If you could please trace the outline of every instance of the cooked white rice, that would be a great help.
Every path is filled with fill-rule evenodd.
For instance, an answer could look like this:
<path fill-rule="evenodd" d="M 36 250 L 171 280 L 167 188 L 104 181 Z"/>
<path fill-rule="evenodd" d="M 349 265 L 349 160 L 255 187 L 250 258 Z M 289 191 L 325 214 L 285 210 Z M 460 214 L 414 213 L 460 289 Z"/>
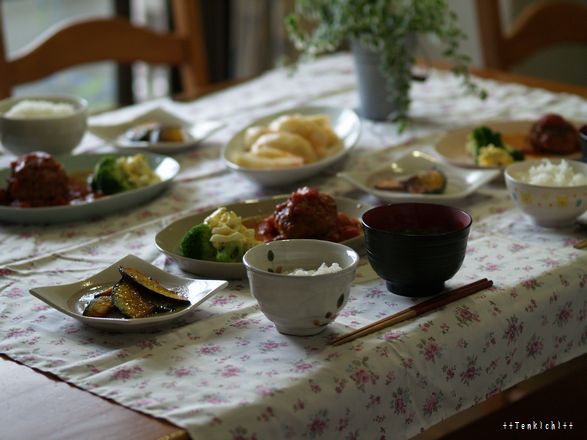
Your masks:
<path fill-rule="evenodd" d="M 312 270 L 296 269 L 288 273 L 288 275 L 297 276 L 312 276 L 333 273 L 337 272 L 342 270 L 341 266 L 338 263 L 334 262 L 329 267 L 326 263 L 322 263 L 316 270 Z"/>
<path fill-rule="evenodd" d="M 5 117 L 16 119 L 37 119 L 49 117 L 61 117 L 70 115 L 75 113 L 75 108 L 72 104 L 61 102 L 53 102 L 41 100 L 28 100 L 26 99 L 19 102 L 13 106 L 5 113 Z"/>
<path fill-rule="evenodd" d="M 543 159 L 540 164 L 530 167 L 527 173 L 520 176 L 520 180 L 527 183 L 544 186 L 560 187 L 571 186 L 587 185 L 587 175 L 575 172 L 571 165 L 564 159 L 557 164 L 552 163 L 549 159 Z"/>

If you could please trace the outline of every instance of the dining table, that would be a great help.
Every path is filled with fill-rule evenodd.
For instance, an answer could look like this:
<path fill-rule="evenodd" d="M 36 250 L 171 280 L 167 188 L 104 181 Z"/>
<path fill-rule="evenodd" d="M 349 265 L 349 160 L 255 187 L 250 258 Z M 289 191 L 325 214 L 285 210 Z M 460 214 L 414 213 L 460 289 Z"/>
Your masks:
<path fill-rule="evenodd" d="M 338 177 L 341 171 L 370 170 L 417 150 L 442 162 L 434 146 L 441 135 L 461 127 L 479 125 L 488 120 L 534 120 L 546 113 L 557 113 L 575 121 L 587 121 L 587 91 L 577 86 L 549 87 L 550 82 L 531 82 L 509 75 L 476 69 L 472 78 L 489 92 L 485 101 L 465 93 L 458 78 L 445 68 L 427 67 L 424 81 L 413 81 L 408 127 L 400 131 L 397 122 L 362 120 L 359 140 L 343 159 L 315 175 L 294 183 L 265 187 L 226 166 L 221 157 L 224 146 L 237 133 L 260 117 L 305 106 L 357 109 L 359 105 L 352 56 L 343 52 L 303 63 L 294 71 L 279 67 L 250 80 L 191 101 L 179 102 L 166 97 L 89 117 L 90 125 L 115 124 L 156 108 L 169 109 L 190 122 L 217 121 L 219 128 L 192 148 L 173 155 L 181 170 L 167 190 L 149 201 L 84 221 L 29 225 L 0 223 L 0 382 L 4 391 L 0 404 L 0 438 L 260 439 L 336 439 L 411 438 L 449 417 L 482 402 L 527 379 L 586 354 L 587 350 L 587 251 L 572 247 L 587 236 L 587 230 L 582 222 L 556 229 L 537 226 L 517 208 L 501 178 L 450 204 L 468 212 L 473 219 L 463 266 L 446 285 L 453 288 L 485 277 L 493 281 L 492 287 L 414 318 L 341 345 L 331 345 L 332 339 L 418 303 L 421 299 L 394 295 L 373 271 L 363 253 L 347 304 L 323 332 L 311 337 L 280 334 L 259 308 L 246 278 L 234 280 L 185 317 L 169 325 L 138 332 L 113 332 L 88 326 L 31 295 L 29 289 L 71 283 L 88 278 L 130 253 L 174 275 L 196 279 L 198 275 L 187 273 L 156 247 L 155 235 L 175 220 L 237 202 L 287 194 L 305 186 L 374 206 L 387 203 Z M 115 146 L 88 132 L 73 154 L 116 152 Z M 0 165 L 5 169 L 15 157 L 2 151 Z M 584 421 L 574 420 L 577 431 Z"/>

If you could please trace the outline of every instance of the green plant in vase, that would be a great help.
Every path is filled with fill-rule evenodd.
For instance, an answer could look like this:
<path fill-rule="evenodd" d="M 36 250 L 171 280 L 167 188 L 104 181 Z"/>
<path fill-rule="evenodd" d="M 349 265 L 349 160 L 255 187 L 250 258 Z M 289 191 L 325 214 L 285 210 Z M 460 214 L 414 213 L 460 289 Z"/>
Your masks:
<path fill-rule="evenodd" d="M 410 89 L 412 78 L 412 69 L 415 63 L 415 47 L 418 35 L 423 34 L 435 35 L 443 50 L 442 55 L 452 66 L 453 72 L 462 78 L 466 90 L 484 99 L 486 93 L 471 80 L 468 70 L 469 57 L 459 51 L 460 42 L 467 37 L 458 27 L 456 14 L 451 10 L 445 0 L 296 0 L 294 12 L 287 17 L 286 24 L 289 34 L 297 48 L 304 54 L 302 58 L 335 51 L 345 44 L 350 44 L 354 53 L 360 82 L 359 89 L 361 95 L 371 92 L 374 96 L 361 96 L 361 112 L 372 119 L 383 119 L 391 115 L 403 128 L 407 125 L 410 102 Z M 372 111 L 365 107 L 373 103 L 378 98 L 383 97 L 385 108 Z M 375 65 L 366 75 L 359 72 L 359 63 Z M 374 78 L 371 73 L 376 73 L 380 78 Z"/>

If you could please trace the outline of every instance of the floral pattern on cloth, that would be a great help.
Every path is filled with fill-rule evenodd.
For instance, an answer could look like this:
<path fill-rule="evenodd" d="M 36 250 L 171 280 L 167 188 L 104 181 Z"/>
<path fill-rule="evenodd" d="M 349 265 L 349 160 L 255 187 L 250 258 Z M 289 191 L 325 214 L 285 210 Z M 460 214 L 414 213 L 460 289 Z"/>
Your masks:
<path fill-rule="evenodd" d="M 325 332 L 313 337 L 282 336 L 260 311 L 244 280 L 232 282 L 191 315 L 155 332 L 114 334 L 86 327 L 28 294 L 30 287 L 71 282 L 86 278 L 130 252 L 174 274 L 187 275 L 155 248 L 154 235 L 177 217 L 239 200 L 290 192 L 295 186 L 266 190 L 224 169 L 218 157 L 221 145 L 246 124 L 264 114 L 309 102 L 327 105 L 355 106 L 350 57 L 334 56 L 314 62 L 292 78 L 277 70 L 249 83 L 191 104 L 176 104 L 184 116 L 226 120 L 227 126 L 195 150 L 176 156 L 183 168 L 172 190 L 142 207 L 89 223 L 45 227 L 1 226 L 2 253 L 0 264 L 0 352 L 25 364 L 51 373 L 86 390 L 136 410 L 164 418 L 186 429 L 193 439 L 330 438 L 406 438 L 533 375 L 587 352 L 587 252 L 573 249 L 572 244 L 586 235 L 582 229 L 547 230 L 533 225 L 512 203 L 502 184 L 492 184 L 458 204 L 474 217 L 464 266 L 447 284 L 450 288 L 484 277 L 494 280 L 494 287 L 409 321 L 335 348 L 327 343 L 333 337 L 413 305 L 419 300 L 389 294 L 382 279 L 366 275 L 357 278 L 347 305 Z M 433 135 L 457 125 L 499 116 L 536 117 L 544 106 L 568 115 L 587 116 L 587 103 L 574 97 L 516 86 L 491 83 L 491 98 L 486 103 L 462 96 L 457 82 L 445 73 L 432 71 L 429 82 L 414 85 L 413 127 L 400 135 L 391 124 L 365 122 L 359 144 L 349 159 L 307 182 L 326 192 L 378 203 L 335 177 L 337 169 L 370 166 L 417 148 L 431 151 Z M 109 151 L 89 138 L 79 151 Z M 368 273 L 366 260 L 362 259 L 363 275 Z"/>

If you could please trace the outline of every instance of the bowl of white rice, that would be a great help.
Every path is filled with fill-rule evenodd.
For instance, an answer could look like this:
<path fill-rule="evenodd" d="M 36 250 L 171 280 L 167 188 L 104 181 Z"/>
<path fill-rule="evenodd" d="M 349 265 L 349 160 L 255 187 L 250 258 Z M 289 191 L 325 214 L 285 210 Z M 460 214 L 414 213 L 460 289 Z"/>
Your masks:
<path fill-rule="evenodd" d="M 515 203 L 535 224 L 546 227 L 565 227 L 573 225 L 578 217 L 587 210 L 587 164 L 579 161 L 560 159 L 542 159 L 517 162 L 507 167 L 504 174 L 507 187 Z"/>
<path fill-rule="evenodd" d="M 333 321 L 347 302 L 351 284 L 354 279 L 359 259 L 358 254 L 350 248 L 339 243 L 307 239 L 279 240 L 253 247 L 242 258 L 246 268 L 252 295 L 256 298 L 262 311 L 269 320 L 273 322 L 280 333 L 299 336 L 310 336 L 321 332 Z"/>
<path fill-rule="evenodd" d="M 53 155 L 66 154 L 71 152 L 81 141 L 86 131 L 88 102 L 82 98 L 69 96 L 29 96 L 9 98 L 0 102 L 0 141 L 4 149 L 16 155 L 20 155 L 36 151 L 44 151 Z"/>

